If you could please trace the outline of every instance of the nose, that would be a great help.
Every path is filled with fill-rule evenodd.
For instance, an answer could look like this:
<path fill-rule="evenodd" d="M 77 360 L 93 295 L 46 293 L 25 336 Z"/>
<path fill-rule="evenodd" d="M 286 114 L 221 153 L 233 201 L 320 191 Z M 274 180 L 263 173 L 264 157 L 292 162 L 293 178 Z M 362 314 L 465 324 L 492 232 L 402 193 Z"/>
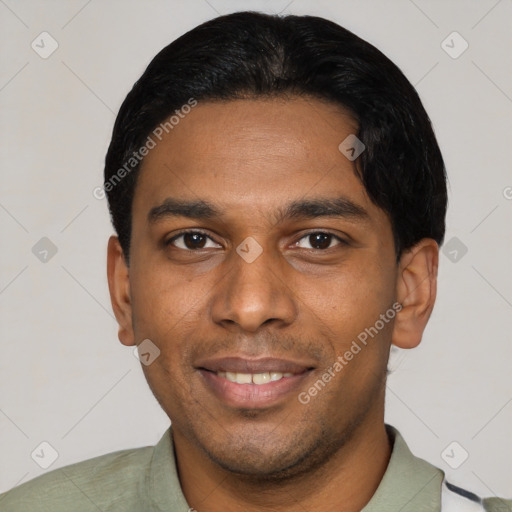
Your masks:
<path fill-rule="evenodd" d="M 270 250 L 264 250 L 254 261 L 246 260 L 234 251 L 230 256 L 228 272 L 221 281 L 214 296 L 211 308 L 212 320 L 217 324 L 229 329 L 255 333 L 263 326 L 273 324 L 277 327 L 283 327 L 292 323 L 297 315 L 297 309 L 292 289 L 285 281 L 285 276 L 283 272 L 283 263 L 276 254 L 272 254 Z"/>

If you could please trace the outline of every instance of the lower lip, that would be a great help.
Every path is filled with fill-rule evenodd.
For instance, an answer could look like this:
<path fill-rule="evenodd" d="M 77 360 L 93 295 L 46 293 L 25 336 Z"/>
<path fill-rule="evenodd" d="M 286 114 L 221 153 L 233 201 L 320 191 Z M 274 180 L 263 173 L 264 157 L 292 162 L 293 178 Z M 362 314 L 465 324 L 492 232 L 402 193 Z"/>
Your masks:
<path fill-rule="evenodd" d="M 293 392 L 298 393 L 299 389 L 305 378 L 309 375 L 310 371 L 288 377 L 284 377 L 277 381 L 272 381 L 261 385 L 253 384 L 240 384 L 232 382 L 224 378 L 219 377 L 216 373 L 201 369 L 199 371 L 208 387 L 219 398 L 228 405 L 233 407 L 251 409 L 267 407 L 274 405 L 285 397 Z"/>

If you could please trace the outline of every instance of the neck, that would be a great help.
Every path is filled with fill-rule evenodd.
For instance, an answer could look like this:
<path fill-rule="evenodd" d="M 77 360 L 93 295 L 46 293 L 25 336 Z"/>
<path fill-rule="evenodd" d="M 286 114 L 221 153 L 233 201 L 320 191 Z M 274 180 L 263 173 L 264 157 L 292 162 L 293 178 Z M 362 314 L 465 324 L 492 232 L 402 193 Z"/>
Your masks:
<path fill-rule="evenodd" d="M 385 428 L 382 415 L 380 421 L 366 422 L 358 428 L 349 441 L 345 444 L 321 466 L 306 474 L 277 483 L 256 481 L 225 471 L 190 444 L 179 432 L 174 432 L 174 441 L 181 487 L 189 505 L 198 512 L 224 512 L 228 510 L 242 510 L 249 512 L 268 510 L 283 512 L 296 511 L 299 503 L 301 508 L 310 512 L 358 512 L 365 506 L 374 494 L 386 470 L 391 452 L 390 444 Z"/>

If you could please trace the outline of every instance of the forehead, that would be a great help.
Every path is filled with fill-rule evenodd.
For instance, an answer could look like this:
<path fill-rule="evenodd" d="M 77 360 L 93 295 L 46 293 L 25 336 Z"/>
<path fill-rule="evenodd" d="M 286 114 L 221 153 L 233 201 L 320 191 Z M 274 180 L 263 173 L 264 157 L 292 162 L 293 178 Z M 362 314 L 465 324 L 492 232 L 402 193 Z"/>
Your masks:
<path fill-rule="evenodd" d="M 354 164 L 337 147 L 349 136 L 357 133 L 357 124 L 349 112 L 336 105 L 310 98 L 275 99 L 247 99 L 222 102 L 201 102 L 175 124 L 146 156 L 142 164 L 135 194 L 133 211 L 150 210 L 170 197 L 192 200 L 204 200 L 217 205 L 222 212 L 250 210 L 252 215 L 261 214 L 269 218 L 269 212 L 279 210 L 281 205 L 309 196 L 317 198 L 343 195 L 371 212 L 377 213 L 376 208 L 369 200 L 355 172 Z"/>

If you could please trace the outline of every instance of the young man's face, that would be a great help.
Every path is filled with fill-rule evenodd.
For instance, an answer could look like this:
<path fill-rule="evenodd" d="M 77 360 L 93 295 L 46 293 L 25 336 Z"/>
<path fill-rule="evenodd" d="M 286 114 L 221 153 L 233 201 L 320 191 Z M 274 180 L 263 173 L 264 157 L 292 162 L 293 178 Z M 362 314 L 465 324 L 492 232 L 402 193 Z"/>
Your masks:
<path fill-rule="evenodd" d="M 395 303 L 400 279 L 389 217 L 370 201 L 354 171 L 354 163 L 338 150 L 339 143 L 358 130 L 352 118 L 340 108 L 312 99 L 267 100 L 257 99 L 216 103 L 200 102 L 146 157 L 138 179 L 134 200 L 129 272 L 125 277 L 116 239 L 110 240 L 110 278 L 117 283 L 121 341 L 128 345 L 150 339 L 161 353 L 144 371 L 151 389 L 172 421 L 175 438 L 202 456 L 230 471 L 263 476 L 301 472 L 326 460 L 354 434 L 382 423 L 386 366 L 395 322 L 389 321 L 367 342 L 349 362 L 345 356 L 360 333 L 373 326 Z M 171 214 L 163 205 L 168 201 L 204 202 L 203 208 L 187 209 L 192 216 Z M 317 384 L 317 393 L 308 391 L 342 356 L 345 363 L 324 386 Z M 339 206 L 328 215 L 317 207 L 331 203 Z M 254 377 L 255 384 L 247 374 L 264 374 Z M 181 231 L 197 232 L 181 237 Z M 316 206 L 302 203 L 315 200 Z"/>

